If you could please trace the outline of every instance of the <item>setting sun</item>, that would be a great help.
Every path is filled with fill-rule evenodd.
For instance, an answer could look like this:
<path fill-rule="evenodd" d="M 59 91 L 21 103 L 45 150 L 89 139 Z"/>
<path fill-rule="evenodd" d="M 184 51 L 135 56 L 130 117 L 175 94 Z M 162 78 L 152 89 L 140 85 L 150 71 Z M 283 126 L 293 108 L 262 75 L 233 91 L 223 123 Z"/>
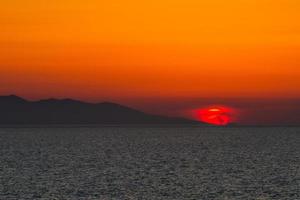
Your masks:
<path fill-rule="evenodd" d="M 236 111 L 235 113 L 234 109 L 223 106 L 219 106 L 217 107 L 213 107 L 197 109 L 196 112 L 196 113 L 198 120 L 203 122 L 215 125 L 224 126 L 234 122 L 237 116 L 236 115 Z"/>

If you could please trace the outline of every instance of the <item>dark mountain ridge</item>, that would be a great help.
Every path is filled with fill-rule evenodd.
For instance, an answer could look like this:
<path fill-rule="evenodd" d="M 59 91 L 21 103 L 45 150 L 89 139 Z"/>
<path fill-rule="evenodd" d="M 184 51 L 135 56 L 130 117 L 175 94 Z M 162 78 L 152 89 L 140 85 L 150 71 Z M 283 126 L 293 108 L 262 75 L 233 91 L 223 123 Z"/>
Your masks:
<path fill-rule="evenodd" d="M 8 96 L 0 96 L 0 124 L 78 124 L 201 124 L 199 122 L 183 118 L 159 116 L 145 113 L 119 104 L 107 102 L 99 103 L 88 103 L 71 99 L 48 99 L 36 101 L 28 101 L 20 97 L 13 95 Z"/>

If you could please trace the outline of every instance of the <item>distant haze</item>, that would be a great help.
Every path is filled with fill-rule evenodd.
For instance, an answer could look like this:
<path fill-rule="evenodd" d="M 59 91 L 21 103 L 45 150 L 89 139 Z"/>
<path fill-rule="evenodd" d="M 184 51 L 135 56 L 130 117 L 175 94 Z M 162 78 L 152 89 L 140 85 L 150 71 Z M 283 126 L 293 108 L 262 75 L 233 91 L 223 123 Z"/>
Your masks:
<path fill-rule="evenodd" d="M 267 98 L 263 99 L 251 98 L 192 98 L 188 99 L 184 98 L 180 98 L 176 99 L 161 99 L 158 101 L 151 99 L 142 99 L 135 101 L 130 104 L 130 102 L 127 103 L 145 111 L 155 113 L 173 116 L 176 115 L 188 117 L 193 119 L 197 118 L 194 111 L 198 109 L 205 108 L 209 106 L 225 106 L 235 110 L 235 121 L 240 124 L 249 125 L 300 125 L 300 99 L 275 99 Z"/>
<path fill-rule="evenodd" d="M 157 100 L 148 98 L 149 99 L 137 99 L 117 100 L 113 102 L 122 104 L 150 114 L 156 114 L 164 116 L 189 118 L 195 120 L 214 123 L 215 119 L 212 119 L 210 113 L 204 113 L 207 116 L 203 116 L 203 112 L 208 109 L 216 110 L 221 109 L 226 119 L 220 125 L 224 122 L 227 121 L 224 125 L 230 124 L 249 125 L 276 125 L 280 126 L 293 125 L 300 125 L 300 99 L 248 99 L 244 98 L 226 99 L 210 99 L 206 98 L 184 99 L 161 99 Z M 115 110 L 105 112 L 103 114 L 101 109 L 95 112 L 96 107 L 91 109 L 94 112 L 88 113 L 84 112 L 86 117 L 82 116 L 84 110 L 80 111 L 79 107 L 71 108 L 63 104 L 61 107 L 55 107 L 56 111 L 52 107 L 47 109 L 56 113 L 66 113 L 65 109 L 67 109 L 70 114 L 73 112 L 81 113 L 81 121 L 88 120 L 103 121 L 108 120 L 105 116 L 110 116 L 114 119 L 123 112 Z M 10 112 L 20 113 L 20 110 L 11 103 L 8 111 L 6 106 L 2 104 L 1 110 L 5 119 L 5 112 Z M 49 99 L 53 102 L 69 102 L 70 99 L 61 100 Z M 25 112 L 21 115 L 25 115 L 32 109 L 27 107 Z M 102 102 L 105 100 L 94 101 L 94 103 Z M 62 119 L 68 121 L 68 117 Z M 178 120 L 178 123 L 186 122 Z M 0 100 L 5 97 L 0 96 Z M 48 100 L 44 100 L 41 102 L 47 102 Z M 202 117 L 208 117 L 210 119 L 206 119 Z M 155 122 L 157 119 L 149 121 Z M 92 117 L 92 115 L 99 116 L 97 117 Z M 142 119 L 139 115 L 138 119 Z M 164 123 L 165 119 L 161 122 Z"/>

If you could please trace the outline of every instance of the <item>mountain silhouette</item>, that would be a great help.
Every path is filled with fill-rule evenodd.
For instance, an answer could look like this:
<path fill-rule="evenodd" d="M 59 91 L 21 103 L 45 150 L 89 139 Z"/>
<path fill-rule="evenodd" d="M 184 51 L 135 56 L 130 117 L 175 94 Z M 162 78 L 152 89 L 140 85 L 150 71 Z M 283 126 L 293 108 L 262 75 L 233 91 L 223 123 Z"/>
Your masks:
<path fill-rule="evenodd" d="M 90 103 L 69 99 L 48 99 L 36 101 L 28 101 L 20 97 L 13 95 L 8 96 L 0 96 L 0 124 L 55 124 L 201 124 L 199 122 L 183 118 L 161 116 L 149 114 L 124 106 L 114 103 L 107 102 L 99 103 Z"/>

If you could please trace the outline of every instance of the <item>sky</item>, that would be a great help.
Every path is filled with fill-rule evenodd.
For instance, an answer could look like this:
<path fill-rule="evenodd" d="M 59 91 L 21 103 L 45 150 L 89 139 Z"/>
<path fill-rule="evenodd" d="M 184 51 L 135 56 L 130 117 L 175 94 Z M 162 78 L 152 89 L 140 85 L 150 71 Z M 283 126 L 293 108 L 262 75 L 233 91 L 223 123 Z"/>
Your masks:
<path fill-rule="evenodd" d="M 31 99 L 36 99 L 53 97 L 60 98 L 69 97 L 94 102 L 106 100 L 125 104 L 158 113 L 186 113 L 187 109 L 194 109 L 219 102 L 239 107 L 246 109 L 250 98 L 257 111 L 262 98 L 265 103 L 294 101 L 300 98 L 299 88 L 300 84 L 300 0 L 209 0 L 153 0 L 149 1 L 131 0 L 112 0 L 108 1 L 90 0 L 2 0 L 0 6 L 0 94 L 16 94 Z M 289 110 L 299 109 L 293 103 Z M 203 99 L 210 99 L 209 103 Z"/>

